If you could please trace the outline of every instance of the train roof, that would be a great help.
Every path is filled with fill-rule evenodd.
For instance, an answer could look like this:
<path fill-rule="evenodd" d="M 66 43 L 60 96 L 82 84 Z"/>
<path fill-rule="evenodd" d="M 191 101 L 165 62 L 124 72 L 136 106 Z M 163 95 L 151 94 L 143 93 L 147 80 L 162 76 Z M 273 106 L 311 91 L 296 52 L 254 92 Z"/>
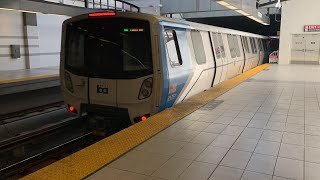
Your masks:
<path fill-rule="evenodd" d="M 267 38 L 269 37 L 256 34 L 241 31 L 237 30 L 231 29 L 215 26 L 198 23 L 188 21 L 181 19 L 170 18 L 156 15 L 142 13 L 128 12 L 117 12 L 117 16 L 124 17 L 134 17 L 139 19 L 143 19 L 156 20 L 165 25 L 179 27 L 183 27 L 191 29 L 195 29 L 199 30 L 215 32 L 229 34 L 235 34 L 243 36 L 255 37 L 260 38 Z M 78 19 L 88 18 L 87 14 L 83 14 L 69 19 L 63 23 L 67 23 Z"/>

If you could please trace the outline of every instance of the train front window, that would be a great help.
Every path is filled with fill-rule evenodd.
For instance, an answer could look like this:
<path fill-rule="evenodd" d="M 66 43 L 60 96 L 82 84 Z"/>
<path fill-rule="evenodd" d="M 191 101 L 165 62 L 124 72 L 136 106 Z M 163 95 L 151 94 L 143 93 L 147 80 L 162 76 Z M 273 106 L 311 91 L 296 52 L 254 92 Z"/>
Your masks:
<path fill-rule="evenodd" d="M 84 75 L 84 74 L 95 77 L 110 78 L 118 78 L 122 79 L 131 78 L 136 78 L 151 74 L 152 72 L 152 59 L 149 23 L 146 21 L 122 18 L 99 18 L 95 19 L 88 19 L 70 23 L 67 25 L 66 42 L 65 48 L 66 52 L 65 61 L 66 69 L 80 75 Z"/>

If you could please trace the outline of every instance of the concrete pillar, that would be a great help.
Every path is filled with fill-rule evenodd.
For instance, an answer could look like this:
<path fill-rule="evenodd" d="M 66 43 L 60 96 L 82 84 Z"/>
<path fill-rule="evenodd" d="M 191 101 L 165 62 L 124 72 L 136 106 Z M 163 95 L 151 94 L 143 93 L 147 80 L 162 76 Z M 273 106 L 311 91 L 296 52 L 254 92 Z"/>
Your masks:
<path fill-rule="evenodd" d="M 37 23 L 37 15 L 34 13 L 25 13 L 24 11 L 23 16 L 23 24 L 25 40 L 25 45 L 26 63 L 27 69 L 36 68 L 39 66 L 40 59 L 39 52 L 40 51 L 39 46 L 39 33 Z"/>

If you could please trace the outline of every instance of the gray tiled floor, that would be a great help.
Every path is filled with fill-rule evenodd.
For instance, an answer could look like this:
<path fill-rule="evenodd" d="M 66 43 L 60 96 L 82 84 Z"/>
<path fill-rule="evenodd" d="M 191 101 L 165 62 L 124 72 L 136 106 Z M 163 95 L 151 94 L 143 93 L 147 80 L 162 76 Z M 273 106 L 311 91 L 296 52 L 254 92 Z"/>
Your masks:
<path fill-rule="evenodd" d="M 267 70 L 260 73 L 216 99 L 223 102 L 210 111 L 210 104 L 198 110 L 166 129 L 93 175 L 88 179 L 113 179 L 122 180 L 131 179 L 154 180 L 158 179 L 201 180 L 300 180 L 320 180 L 320 174 L 320 77 L 320 67 L 316 66 L 297 65 L 281 66 L 274 65 Z"/>

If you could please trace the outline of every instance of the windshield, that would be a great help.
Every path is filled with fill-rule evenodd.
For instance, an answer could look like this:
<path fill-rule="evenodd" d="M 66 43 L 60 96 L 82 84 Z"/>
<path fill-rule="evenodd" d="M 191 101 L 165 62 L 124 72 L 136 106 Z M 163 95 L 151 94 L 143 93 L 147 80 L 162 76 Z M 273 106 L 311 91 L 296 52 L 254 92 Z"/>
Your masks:
<path fill-rule="evenodd" d="M 152 61 L 150 37 L 149 26 L 149 22 L 140 20 L 121 18 L 97 18 L 95 19 L 88 19 L 70 23 L 67 25 L 66 42 L 65 48 L 66 52 L 65 61 L 66 69 L 76 74 L 88 76 L 92 77 L 125 79 L 128 78 L 136 78 L 151 74 L 152 72 Z"/>

